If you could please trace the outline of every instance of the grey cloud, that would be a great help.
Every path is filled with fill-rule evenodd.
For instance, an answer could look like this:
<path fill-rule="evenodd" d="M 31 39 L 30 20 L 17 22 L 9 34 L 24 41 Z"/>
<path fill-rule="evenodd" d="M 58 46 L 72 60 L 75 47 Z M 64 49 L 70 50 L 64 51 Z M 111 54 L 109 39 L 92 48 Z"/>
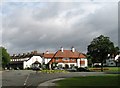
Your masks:
<path fill-rule="evenodd" d="M 37 8 L 33 9 L 27 8 L 23 9 L 19 8 L 18 10 L 13 11 L 11 15 L 8 16 L 3 18 L 3 28 L 4 26 L 3 35 L 3 43 L 8 49 L 10 53 L 18 53 L 30 51 L 35 49 L 38 50 L 42 51 L 49 50 L 53 50 L 53 51 L 58 49 L 62 46 L 67 49 L 73 46 L 78 50 L 82 52 L 86 52 L 87 45 L 91 42 L 93 38 L 100 35 L 100 34 L 104 34 L 110 36 L 110 37 L 117 45 L 117 35 L 115 35 L 117 32 L 117 16 L 116 18 L 117 10 L 116 12 L 117 7 L 116 5 L 112 5 L 110 4 L 106 5 L 105 4 L 103 8 L 96 9 L 94 13 L 89 11 L 90 10 L 85 10 L 85 9 L 87 5 L 84 6 L 85 2 L 84 4 L 78 3 L 46 3 L 44 4 L 46 5 L 41 8 Z M 97 4 L 100 5 L 102 4 Z"/>

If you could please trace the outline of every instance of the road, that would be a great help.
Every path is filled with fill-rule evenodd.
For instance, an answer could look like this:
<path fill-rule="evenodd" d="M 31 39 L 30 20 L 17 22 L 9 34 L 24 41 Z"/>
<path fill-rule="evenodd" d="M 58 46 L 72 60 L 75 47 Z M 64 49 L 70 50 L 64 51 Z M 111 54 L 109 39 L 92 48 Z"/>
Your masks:
<path fill-rule="evenodd" d="M 4 71 L 2 74 L 2 88 L 9 88 L 7 87 L 11 88 L 9 87 L 14 88 L 37 88 L 37 87 L 39 84 L 52 79 L 61 78 L 65 78 L 78 76 L 82 76 L 95 75 L 106 75 L 102 72 L 78 72 L 62 73 L 39 73 L 41 72 L 37 73 L 35 71 L 29 70 L 12 70 L 10 71 Z"/>
<path fill-rule="evenodd" d="M 11 71 L 6 71 L 2 72 L 2 84 L 3 88 L 10 87 L 11 86 L 12 87 L 16 86 L 19 87 L 17 86 L 21 87 L 24 86 L 24 83 L 27 77 L 32 71 L 28 71 L 16 70 L 9 70 Z"/>

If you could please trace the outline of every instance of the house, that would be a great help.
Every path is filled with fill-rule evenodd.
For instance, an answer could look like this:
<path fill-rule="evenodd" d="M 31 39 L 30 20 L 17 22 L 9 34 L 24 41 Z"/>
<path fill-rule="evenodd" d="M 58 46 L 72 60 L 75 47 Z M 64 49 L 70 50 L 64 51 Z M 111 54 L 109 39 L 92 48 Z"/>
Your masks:
<path fill-rule="evenodd" d="M 108 58 L 107 60 L 106 58 L 106 62 L 105 65 L 108 66 L 119 66 L 118 60 L 120 56 L 120 54 L 119 54 L 115 56 L 113 54 L 113 56 Z"/>
<path fill-rule="evenodd" d="M 57 67 L 62 68 L 72 68 L 73 66 L 82 67 L 87 67 L 87 63 L 88 65 L 87 60 L 87 59 L 85 55 L 77 51 L 76 51 L 74 47 L 71 48 L 71 50 L 64 50 L 62 46 L 60 50 L 59 50 L 55 53 L 54 54 L 52 53 L 47 52 L 43 54 L 45 55 L 43 55 L 45 62 L 45 64 L 49 64 L 49 67 L 50 69 L 54 67 L 53 64 L 54 66 L 54 62 L 55 63 Z"/>
<path fill-rule="evenodd" d="M 75 48 L 73 47 L 69 50 L 62 49 L 64 48 L 62 46 L 59 51 L 58 49 L 58 51 L 53 53 L 52 51 L 52 53 L 47 51 L 44 53 L 39 53 L 36 51 L 29 53 L 25 54 L 24 52 L 21 56 L 20 54 L 11 56 L 11 62 L 9 63 L 9 67 L 14 68 L 16 68 L 23 69 L 37 67 L 35 66 L 42 68 L 53 69 L 54 67 L 63 68 L 71 68 L 76 66 L 77 67 L 87 67 L 88 61 L 87 63 L 87 59 L 85 55 L 85 54 L 79 52 L 75 50 Z"/>
<path fill-rule="evenodd" d="M 103 66 L 111 67 L 120 66 L 120 54 L 115 55 L 111 55 L 111 57 L 109 53 L 108 56 L 106 60 L 104 61 Z M 96 62 L 92 65 L 96 67 L 98 66 L 101 66 L 101 63 L 100 62 Z"/>
<path fill-rule="evenodd" d="M 37 51 L 32 51 L 34 52 L 28 53 L 26 55 L 26 53 L 15 55 L 15 53 L 12 57 L 11 55 L 11 59 L 10 62 L 8 66 L 10 67 L 8 68 L 19 69 L 17 68 L 22 69 L 31 68 L 37 65 L 37 66 L 41 67 L 41 66 L 43 63 L 42 54 L 41 53 L 37 53 Z M 37 64 L 36 65 L 36 63 L 37 63 Z"/>

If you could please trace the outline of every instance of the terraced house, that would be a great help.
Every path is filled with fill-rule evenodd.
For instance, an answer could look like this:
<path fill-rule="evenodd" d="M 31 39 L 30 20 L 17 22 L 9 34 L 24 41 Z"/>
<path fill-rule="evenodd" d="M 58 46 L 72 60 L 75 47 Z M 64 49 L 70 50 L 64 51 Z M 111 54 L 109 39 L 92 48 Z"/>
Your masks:
<path fill-rule="evenodd" d="M 11 68 L 15 68 L 15 67 L 23 69 L 35 67 L 38 66 L 36 67 L 51 69 L 55 68 L 55 67 L 64 69 L 65 68 L 71 68 L 76 66 L 79 67 L 87 67 L 88 62 L 85 54 L 79 52 L 75 50 L 75 48 L 73 47 L 69 50 L 63 49 L 63 47 L 61 47 L 60 50 L 56 51 L 58 52 L 52 53 L 47 51 L 44 53 L 39 53 L 36 51 L 35 51 L 31 53 L 20 55 L 15 55 L 17 56 L 13 55 L 11 58 L 11 61 L 9 65 Z"/>

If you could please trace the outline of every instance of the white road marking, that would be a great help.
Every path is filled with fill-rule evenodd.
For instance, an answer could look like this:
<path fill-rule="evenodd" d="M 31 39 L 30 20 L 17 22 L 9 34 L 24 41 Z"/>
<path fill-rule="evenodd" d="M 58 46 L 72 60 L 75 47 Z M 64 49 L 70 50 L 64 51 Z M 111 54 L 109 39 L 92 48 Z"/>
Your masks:
<path fill-rule="evenodd" d="M 26 86 L 27 81 L 29 77 L 29 74 L 28 74 L 26 79 L 24 83 L 24 86 Z"/>

